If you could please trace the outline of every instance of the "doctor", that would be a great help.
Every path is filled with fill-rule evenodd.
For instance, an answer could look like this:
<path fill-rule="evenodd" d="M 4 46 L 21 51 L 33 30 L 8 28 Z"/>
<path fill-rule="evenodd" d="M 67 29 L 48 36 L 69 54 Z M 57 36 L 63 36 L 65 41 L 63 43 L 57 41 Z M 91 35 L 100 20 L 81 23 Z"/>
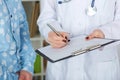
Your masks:
<path fill-rule="evenodd" d="M 101 38 L 120 39 L 120 0 L 41 0 L 41 14 L 38 20 L 39 29 L 41 33 L 49 44 L 53 47 L 58 48 L 64 47 L 67 43 L 67 38 L 70 36 L 74 37 L 79 35 L 86 34 L 88 40 L 92 39 L 96 37 Z M 68 59 L 54 63 L 48 62 L 46 76 L 46 80 L 120 80 L 120 69 L 118 52 L 117 48 L 118 44 L 116 43 L 117 44 L 112 44 L 105 47 L 102 51 L 98 50 L 96 50 Z M 57 36 L 54 32 L 53 33 L 47 25 L 48 22 L 50 24 L 64 36 L 62 37 Z"/>

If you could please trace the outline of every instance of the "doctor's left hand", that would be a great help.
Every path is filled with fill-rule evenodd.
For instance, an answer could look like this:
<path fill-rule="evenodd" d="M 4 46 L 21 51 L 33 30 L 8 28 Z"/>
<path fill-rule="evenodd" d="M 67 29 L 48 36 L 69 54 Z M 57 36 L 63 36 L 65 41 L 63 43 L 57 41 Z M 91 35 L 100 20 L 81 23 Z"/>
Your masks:
<path fill-rule="evenodd" d="M 32 80 L 32 74 L 24 70 L 21 70 L 19 73 L 19 80 Z"/>
<path fill-rule="evenodd" d="M 91 34 L 86 37 L 86 40 L 89 40 L 95 38 L 105 38 L 105 36 L 103 32 L 99 29 L 95 29 L 97 30 L 94 30 Z"/>

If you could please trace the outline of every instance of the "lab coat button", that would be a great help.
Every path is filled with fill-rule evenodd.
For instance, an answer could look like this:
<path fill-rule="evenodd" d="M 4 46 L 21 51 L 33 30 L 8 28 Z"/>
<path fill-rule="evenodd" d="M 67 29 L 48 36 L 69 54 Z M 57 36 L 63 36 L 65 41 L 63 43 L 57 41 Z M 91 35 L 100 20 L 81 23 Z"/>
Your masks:
<path fill-rule="evenodd" d="M 12 15 L 9 16 L 12 18 Z"/>

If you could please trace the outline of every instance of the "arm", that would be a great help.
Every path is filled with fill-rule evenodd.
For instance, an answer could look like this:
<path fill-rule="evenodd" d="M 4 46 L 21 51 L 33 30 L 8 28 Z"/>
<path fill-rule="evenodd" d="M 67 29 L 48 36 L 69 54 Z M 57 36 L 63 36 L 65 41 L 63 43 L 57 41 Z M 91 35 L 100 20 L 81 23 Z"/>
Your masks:
<path fill-rule="evenodd" d="M 66 35 L 67 38 L 68 34 L 68 33 L 62 31 L 64 31 L 61 27 L 59 22 L 57 20 L 56 3 L 55 5 L 56 1 L 57 0 L 41 0 L 41 13 L 37 22 L 39 26 L 39 30 L 44 37 L 48 43 L 50 43 L 52 47 L 58 48 L 63 47 L 66 45 L 67 41 L 65 38 Z M 51 30 L 47 25 L 48 23 L 52 25 L 56 30 L 59 30 L 60 34 L 62 34 L 64 37 L 60 37 L 58 36 L 53 32 Z"/>
<path fill-rule="evenodd" d="M 56 0 L 41 0 L 41 13 L 38 19 L 37 23 L 39 27 L 39 30 L 41 33 L 45 38 L 46 40 L 48 37 L 48 33 L 51 31 L 46 24 L 49 23 L 55 27 L 55 29 L 60 30 L 58 31 L 63 31 L 63 30 L 60 25 L 60 24 L 57 20 L 56 6 Z"/>
<path fill-rule="evenodd" d="M 35 59 L 35 55 L 36 55 L 32 47 L 29 35 L 28 23 L 27 22 L 25 12 L 23 8 L 23 7 L 21 7 L 20 12 L 20 22 L 19 20 L 20 24 L 19 22 L 20 26 L 20 40 L 21 38 L 20 42 L 21 40 L 20 53 L 20 57 L 22 64 L 21 63 L 22 69 L 20 72 L 20 78 L 22 74 L 25 73 L 26 75 L 23 76 L 27 77 L 27 75 L 28 75 L 30 78 L 33 73 L 33 68 Z M 29 77 L 29 79 L 25 78 L 25 80 L 31 80 Z M 22 6 L 22 4 L 20 5 Z"/>
<path fill-rule="evenodd" d="M 114 21 L 105 25 L 100 28 L 103 32 L 104 33 L 106 38 L 109 38 L 120 39 L 120 30 L 119 32 L 120 28 L 120 0 L 117 0 L 115 8 L 115 15 L 114 13 L 115 17 L 114 15 Z"/>
<path fill-rule="evenodd" d="M 117 0 L 114 12 L 114 20 L 113 21 L 106 24 L 102 26 L 98 29 L 93 31 L 88 37 L 90 38 L 88 39 L 91 39 L 95 37 L 104 38 L 118 39 L 120 39 L 120 30 L 119 32 L 120 28 L 120 7 L 119 3 L 120 5 L 120 0 Z"/>

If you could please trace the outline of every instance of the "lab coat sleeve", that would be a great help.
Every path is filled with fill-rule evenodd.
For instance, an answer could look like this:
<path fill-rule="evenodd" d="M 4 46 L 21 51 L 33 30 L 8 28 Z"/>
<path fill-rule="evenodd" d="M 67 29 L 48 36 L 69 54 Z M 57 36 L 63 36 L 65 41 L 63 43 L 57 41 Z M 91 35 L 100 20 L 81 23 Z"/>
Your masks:
<path fill-rule="evenodd" d="M 23 8 L 24 7 L 22 7 L 20 13 L 21 11 L 20 15 L 21 13 L 20 20 L 20 24 L 19 22 L 20 26 L 20 40 L 21 38 L 20 42 L 21 40 L 20 44 L 21 43 L 20 50 L 19 54 L 20 52 L 20 57 L 22 69 L 20 70 L 24 70 L 30 72 L 32 75 L 33 73 L 33 69 L 35 68 L 33 68 L 36 55 L 32 46 L 31 43 L 29 35 L 29 32 L 28 25 L 26 17 L 25 12 Z M 20 5 L 22 6 L 22 4 Z"/>
<path fill-rule="evenodd" d="M 101 27 L 100 28 L 103 32 L 105 36 L 105 38 L 118 39 L 120 39 L 120 0 L 117 0 L 115 8 L 115 11 L 114 18 L 113 22 L 109 22 L 109 23 L 104 25 Z"/>
<path fill-rule="evenodd" d="M 48 34 L 51 30 L 50 29 L 46 24 L 48 23 L 52 25 L 55 29 L 59 31 L 63 31 L 63 30 L 60 25 L 60 24 L 57 20 L 56 7 L 55 3 L 56 5 L 56 0 L 41 0 L 41 12 L 39 17 L 37 23 L 38 24 L 40 33 L 45 37 L 46 40 L 48 36 Z"/>

